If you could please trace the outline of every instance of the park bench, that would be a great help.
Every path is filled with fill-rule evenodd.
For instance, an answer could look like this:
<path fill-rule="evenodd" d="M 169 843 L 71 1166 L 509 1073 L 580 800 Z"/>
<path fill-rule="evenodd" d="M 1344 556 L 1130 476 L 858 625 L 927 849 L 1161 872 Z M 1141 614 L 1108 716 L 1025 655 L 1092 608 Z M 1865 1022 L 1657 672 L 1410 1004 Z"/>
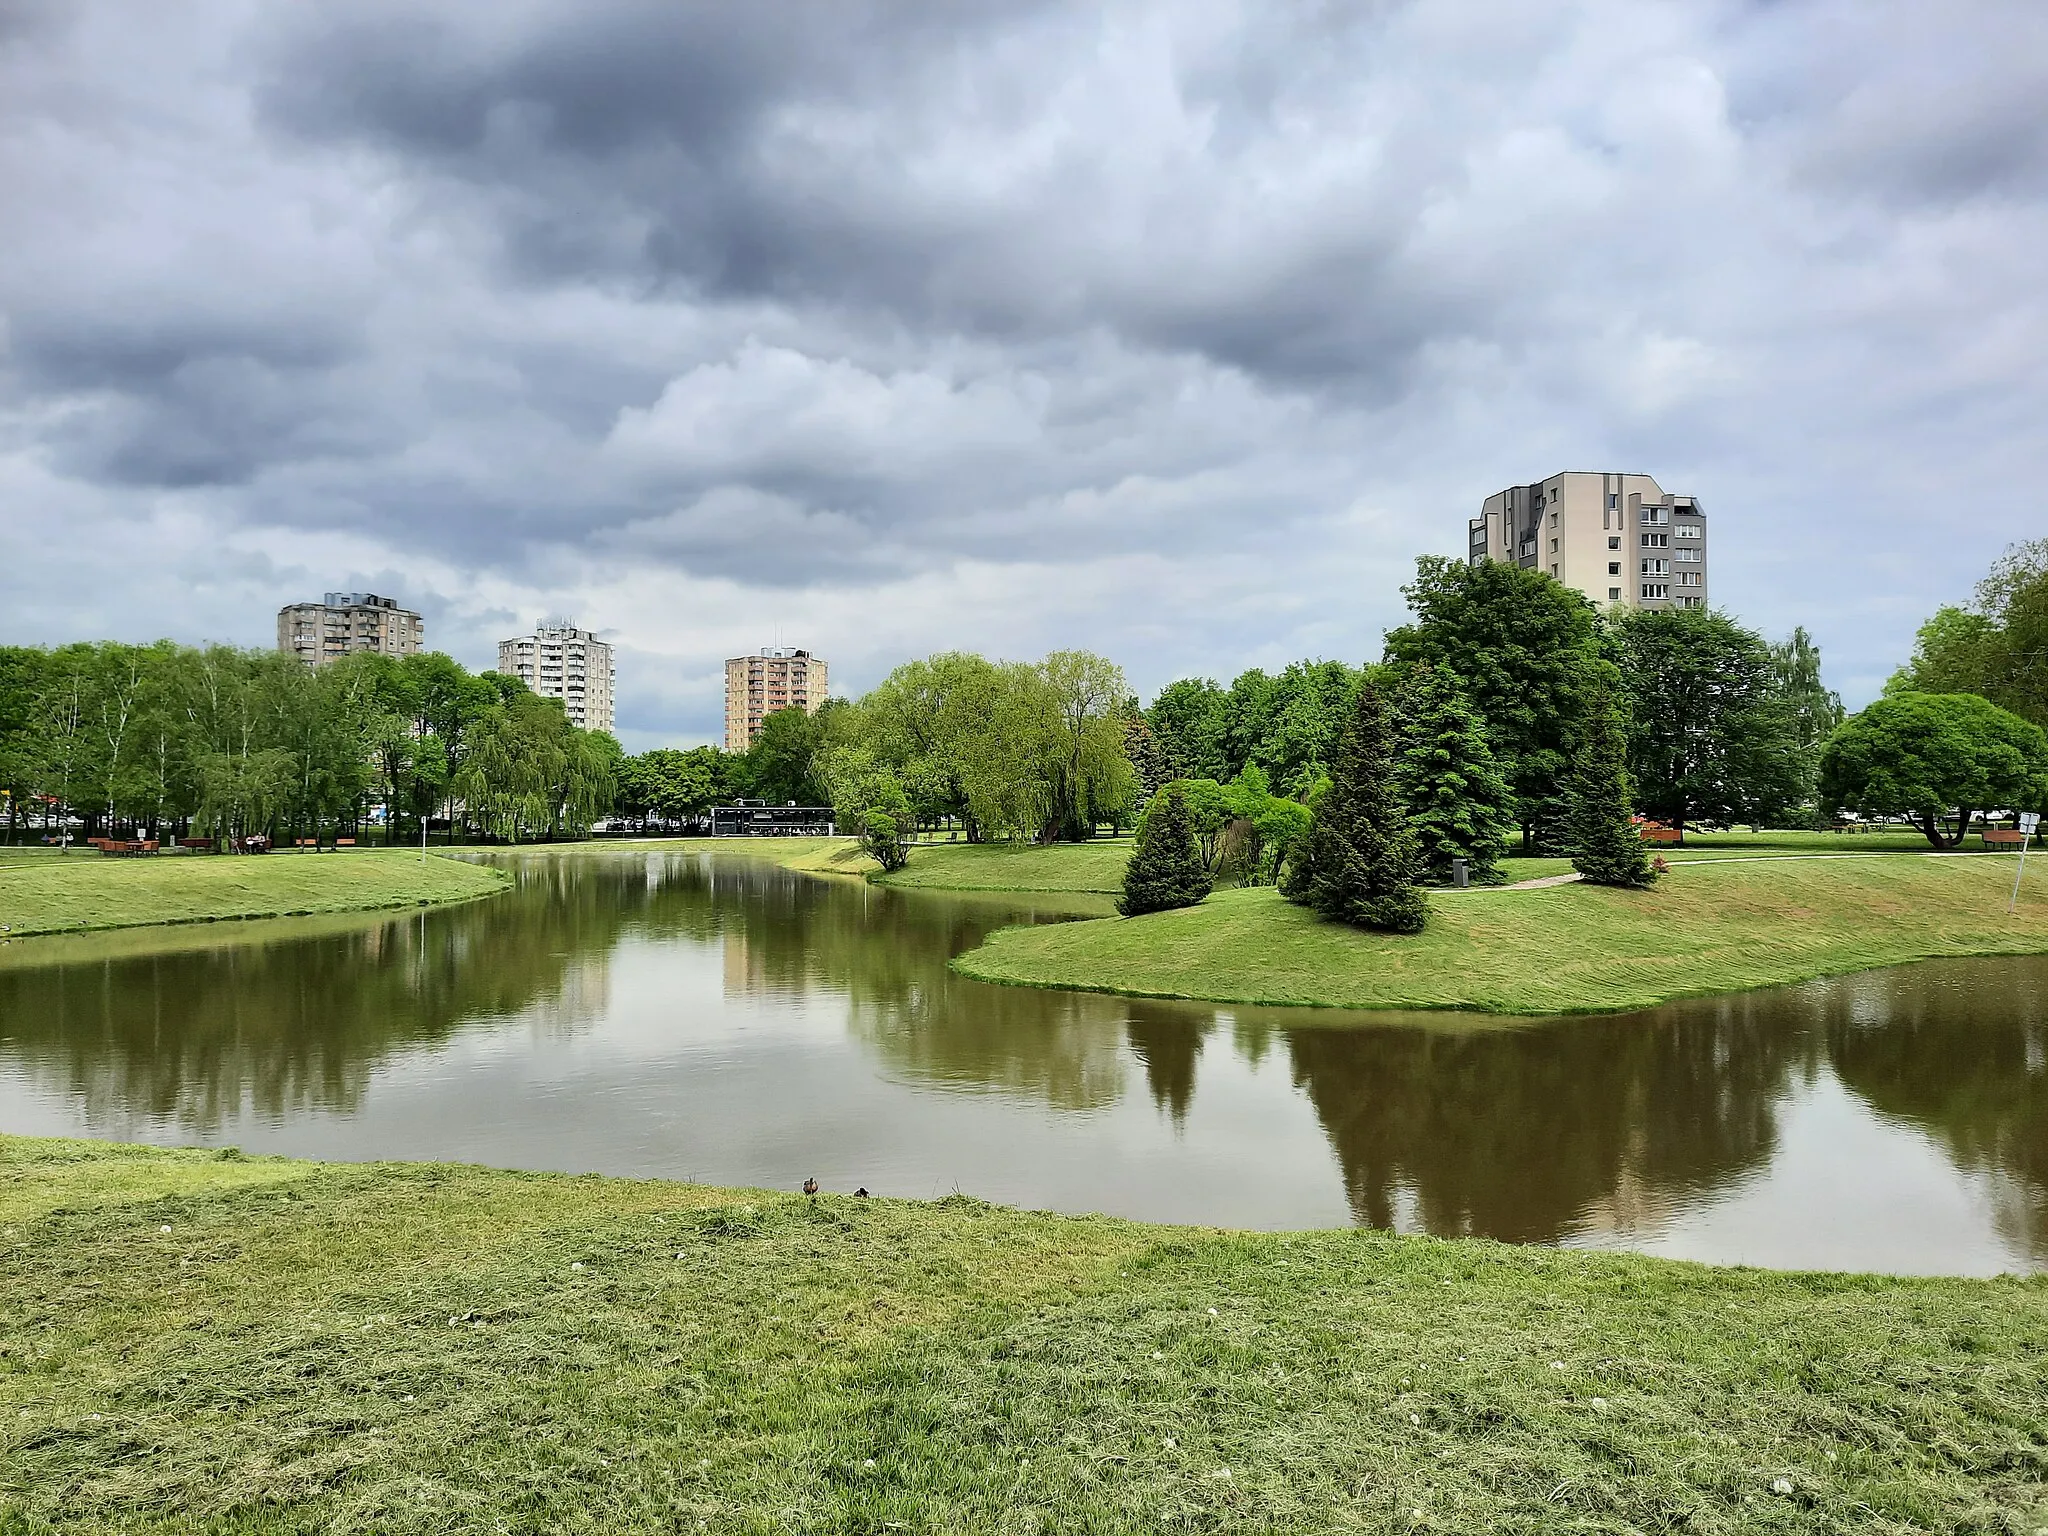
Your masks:
<path fill-rule="evenodd" d="M 118 857 L 135 857 L 153 855 L 158 852 L 159 844 L 155 839 L 136 840 L 93 839 L 103 856 Z"/>
<path fill-rule="evenodd" d="M 2000 829 L 1986 828 L 1980 834 L 1984 847 L 2020 849 L 2025 841 L 2024 835 L 2018 829 L 2004 828 Z"/>
<path fill-rule="evenodd" d="M 1640 819 L 1637 824 L 1641 838 L 1645 843 L 1667 845 L 1681 844 L 1683 839 L 1680 829 L 1647 819 Z"/>

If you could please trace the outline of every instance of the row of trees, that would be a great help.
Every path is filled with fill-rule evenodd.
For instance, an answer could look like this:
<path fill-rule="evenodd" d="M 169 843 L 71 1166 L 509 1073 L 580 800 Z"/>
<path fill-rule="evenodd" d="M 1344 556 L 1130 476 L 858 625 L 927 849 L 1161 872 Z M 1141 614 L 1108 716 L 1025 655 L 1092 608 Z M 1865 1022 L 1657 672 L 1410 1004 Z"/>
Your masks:
<path fill-rule="evenodd" d="M 358 835 L 380 822 L 388 839 L 416 839 L 429 818 L 447 817 L 451 833 L 513 840 L 582 835 L 609 808 L 620 750 L 610 736 L 574 728 L 558 702 L 539 698 L 513 677 L 470 673 L 445 655 L 355 655 L 315 671 L 276 651 L 155 645 L 77 644 L 48 649 L 0 646 L 0 780 L 9 837 L 44 834 L 79 817 L 89 834 L 128 831 L 233 837 Z"/>

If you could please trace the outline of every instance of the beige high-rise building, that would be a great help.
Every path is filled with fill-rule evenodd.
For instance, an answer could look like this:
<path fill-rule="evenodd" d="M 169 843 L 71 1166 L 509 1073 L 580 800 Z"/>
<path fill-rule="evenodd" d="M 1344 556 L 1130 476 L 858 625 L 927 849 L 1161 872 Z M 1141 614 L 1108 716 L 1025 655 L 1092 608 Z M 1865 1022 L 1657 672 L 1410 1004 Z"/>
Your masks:
<path fill-rule="evenodd" d="M 538 695 L 561 700 L 572 725 L 609 733 L 614 729 L 615 670 L 611 647 L 590 632 L 569 624 L 542 624 L 531 635 L 499 641 L 497 671 L 518 678 Z"/>
<path fill-rule="evenodd" d="M 726 706 L 725 749 L 730 752 L 746 751 L 756 737 L 767 714 L 797 705 L 814 714 L 828 696 L 828 663 L 803 649 L 787 647 L 765 647 L 757 654 L 729 659 L 726 663 Z"/>
<path fill-rule="evenodd" d="M 423 623 L 419 614 L 399 607 L 395 600 L 368 593 L 327 592 L 322 603 L 302 603 L 282 607 L 277 614 L 277 648 L 316 668 L 357 652 L 376 652 L 393 656 L 413 655 L 423 650 Z"/>
<path fill-rule="evenodd" d="M 1614 604 L 1650 608 L 1706 606 L 1707 599 L 1706 531 L 1703 512 L 1695 497 L 1665 493 L 1648 474 L 1566 472 L 1526 485 L 1511 487 L 1485 499 L 1480 517 L 1469 520 L 1469 560 L 1475 565 L 1488 558 L 1546 572 L 1603 607 Z"/>

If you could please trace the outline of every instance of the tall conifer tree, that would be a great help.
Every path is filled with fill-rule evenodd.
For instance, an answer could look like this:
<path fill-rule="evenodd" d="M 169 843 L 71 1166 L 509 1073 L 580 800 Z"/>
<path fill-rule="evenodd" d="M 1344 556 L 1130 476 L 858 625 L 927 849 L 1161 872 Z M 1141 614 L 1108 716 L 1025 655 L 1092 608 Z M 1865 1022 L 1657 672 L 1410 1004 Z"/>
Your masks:
<path fill-rule="evenodd" d="M 1565 831 L 1572 853 L 1574 866 L 1588 883 L 1631 888 L 1648 887 L 1656 877 L 1640 833 L 1632 821 L 1631 788 L 1626 766 L 1626 739 L 1611 685 L 1605 679 L 1594 685 L 1588 700 L 1579 745 L 1568 787 L 1568 809 Z"/>
<path fill-rule="evenodd" d="M 1515 798 L 1495 760 L 1479 717 L 1450 670 L 1424 663 L 1411 670 L 1397 697 L 1400 748 L 1396 769 L 1397 786 L 1416 836 L 1420 871 L 1435 884 L 1452 880 L 1452 860 L 1465 859 L 1472 882 L 1492 885 L 1501 879 L 1496 863 L 1506 852 L 1515 826 Z"/>
<path fill-rule="evenodd" d="M 1133 853 L 1125 869 L 1123 893 L 1116 906 L 1125 917 L 1198 904 L 1210 891 L 1210 879 L 1197 847 L 1181 785 L 1177 782 L 1164 787 L 1139 823 Z"/>
<path fill-rule="evenodd" d="M 1351 719 L 1338 742 L 1329 783 L 1315 803 L 1311 826 L 1298 853 L 1290 859 L 1282 888 L 1287 899 L 1309 906 L 1326 917 L 1360 927 L 1399 933 L 1419 932 L 1427 919 L 1427 903 L 1415 880 L 1416 844 L 1395 784 L 1394 741 L 1381 694 L 1369 677 L 1359 687 Z"/>

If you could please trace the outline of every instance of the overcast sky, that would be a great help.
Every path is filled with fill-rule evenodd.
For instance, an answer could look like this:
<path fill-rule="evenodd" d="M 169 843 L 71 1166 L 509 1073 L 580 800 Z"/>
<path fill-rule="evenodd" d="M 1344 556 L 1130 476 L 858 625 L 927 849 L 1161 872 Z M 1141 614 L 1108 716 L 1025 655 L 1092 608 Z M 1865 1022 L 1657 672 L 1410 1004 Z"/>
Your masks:
<path fill-rule="evenodd" d="M 1308 656 L 1374 658 L 1418 552 L 1456 552 L 1484 495 L 1562 469 L 1647 471 L 1709 512 L 1714 601 L 1772 636 L 1806 623 L 1852 704 L 1872 695 L 1934 605 L 1960 599 L 2007 542 L 2048 531 L 2048 8 L 2038 0 L 1302 4 L 806 3 L 0 0 L 0 642 L 109 637 L 271 644 L 279 604 L 368 587 L 422 610 L 432 646 L 484 667 L 498 639 L 549 615 L 593 626 L 619 646 L 620 734 L 631 749 L 718 735 L 723 657 L 779 640 L 828 657 L 836 691 L 859 692 L 903 658 L 957 646 L 1015 658 L 1081 645 L 1120 660 L 1139 689 Z"/>

